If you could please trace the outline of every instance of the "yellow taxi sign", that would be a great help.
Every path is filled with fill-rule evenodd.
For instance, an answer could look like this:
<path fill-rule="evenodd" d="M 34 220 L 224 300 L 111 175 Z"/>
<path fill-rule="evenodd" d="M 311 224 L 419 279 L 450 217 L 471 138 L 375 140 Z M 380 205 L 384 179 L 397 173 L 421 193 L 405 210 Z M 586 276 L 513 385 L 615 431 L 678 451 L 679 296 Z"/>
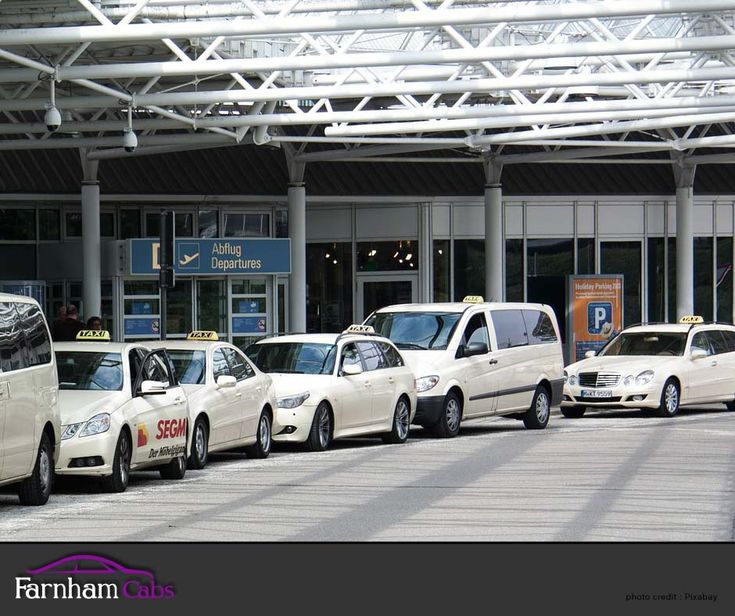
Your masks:
<path fill-rule="evenodd" d="M 704 323 L 703 317 L 698 315 L 685 315 L 680 318 L 679 323 L 682 324 L 699 324 Z"/>
<path fill-rule="evenodd" d="M 111 337 L 109 331 L 105 330 L 80 330 L 76 336 L 76 341 L 110 341 Z"/>
<path fill-rule="evenodd" d="M 374 327 L 367 325 L 352 324 L 342 333 L 357 334 L 375 334 Z"/>
<path fill-rule="evenodd" d="M 463 298 L 462 302 L 465 303 L 472 303 L 476 304 L 485 302 L 483 296 L 475 295 L 468 295 Z"/>
<path fill-rule="evenodd" d="M 219 341 L 218 335 L 215 331 L 201 330 L 197 330 L 190 332 L 187 336 L 187 340 Z"/>

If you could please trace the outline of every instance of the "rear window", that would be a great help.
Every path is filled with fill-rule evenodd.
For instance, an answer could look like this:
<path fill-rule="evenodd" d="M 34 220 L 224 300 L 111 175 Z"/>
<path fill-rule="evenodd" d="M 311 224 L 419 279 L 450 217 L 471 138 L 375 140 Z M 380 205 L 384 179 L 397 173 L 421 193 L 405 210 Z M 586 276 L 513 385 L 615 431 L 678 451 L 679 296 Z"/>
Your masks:
<path fill-rule="evenodd" d="M 261 371 L 268 373 L 323 374 L 331 374 L 334 368 L 336 351 L 336 344 L 311 343 L 284 342 L 251 345 L 245 353 Z"/>
<path fill-rule="evenodd" d="M 365 324 L 374 327 L 376 332 L 389 338 L 399 349 L 416 350 L 445 350 L 457 324 L 462 313 L 423 312 L 380 312 L 372 315 Z"/>
<path fill-rule="evenodd" d="M 122 358 L 119 353 L 74 352 L 60 351 L 56 353 L 59 382 L 59 388 L 63 390 L 94 390 L 109 391 L 122 390 L 123 380 L 123 371 Z"/>

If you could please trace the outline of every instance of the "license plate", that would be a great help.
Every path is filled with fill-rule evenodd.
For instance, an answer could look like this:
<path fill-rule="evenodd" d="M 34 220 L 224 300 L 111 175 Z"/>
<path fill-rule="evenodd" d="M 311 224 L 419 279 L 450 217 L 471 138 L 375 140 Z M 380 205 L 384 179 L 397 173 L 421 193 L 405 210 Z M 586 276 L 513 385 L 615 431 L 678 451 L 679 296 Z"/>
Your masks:
<path fill-rule="evenodd" d="M 612 398 L 612 390 L 581 390 L 581 397 L 586 398 Z"/>

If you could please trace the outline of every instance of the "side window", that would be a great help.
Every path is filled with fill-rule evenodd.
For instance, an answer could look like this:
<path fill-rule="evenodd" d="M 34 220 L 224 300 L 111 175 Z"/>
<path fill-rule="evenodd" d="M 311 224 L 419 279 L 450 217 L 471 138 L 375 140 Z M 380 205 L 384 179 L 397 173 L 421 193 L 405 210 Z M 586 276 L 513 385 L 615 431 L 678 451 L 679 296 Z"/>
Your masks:
<path fill-rule="evenodd" d="M 386 368 L 388 367 L 388 363 L 379 347 L 372 342 L 368 341 L 358 342 L 357 345 L 362 355 L 365 362 L 366 370 L 371 371 Z"/>
<path fill-rule="evenodd" d="M 236 351 L 228 347 L 223 347 L 224 354 L 228 361 L 233 375 L 239 381 L 249 378 L 254 376 L 254 372 L 246 360 Z"/>
<path fill-rule="evenodd" d="M 722 330 L 722 334 L 725 340 L 727 351 L 725 352 L 735 352 L 735 331 L 727 329 L 729 330 Z"/>
<path fill-rule="evenodd" d="M 163 355 L 158 353 L 155 353 L 148 356 L 143 363 L 142 371 L 143 373 L 142 380 L 149 380 L 163 382 L 168 388 L 172 381 L 170 378 L 168 367 Z"/>
<path fill-rule="evenodd" d="M 706 333 L 711 345 L 714 354 L 720 354 L 729 352 L 728 346 L 721 330 L 710 330 L 706 332 Z"/>
<path fill-rule="evenodd" d="M 712 355 L 712 349 L 711 349 L 709 340 L 705 332 L 697 332 L 693 337 L 691 345 L 691 350 L 693 351 L 696 349 L 704 350 L 708 355 Z"/>
<path fill-rule="evenodd" d="M 50 363 L 51 359 L 51 347 L 49 335 L 45 323 L 43 315 L 38 306 L 28 303 L 19 303 L 15 305 L 19 315 L 19 319 L 28 344 L 29 365 L 37 365 Z"/>
<path fill-rule="evenodd" d="M 0 371 L 5 372 L 9 372 L 27 367 L 26 350 L 26 339 L 20 325 L 17 312 L 14 304 L 10 303 L 0 303 Z"/>
<path fill-rule="evenodd" d="M 360 356 L 358 352 L 357 348 L 354 343 L 350 343 L 345 345 L 342 350 L 341 362 L 340 364 L 341 368 L 348 365 L 361 365 L 362 364 Z"/>
<path fill-rule="evenodd" d="M 476 342 L 484 343 L 490 349 L 488 332 L 486 320 L 483 313 L 477 313 L 470 318 L 465 328 L 462 339 L 462 344 L 467 345 Z"/>
<path fill-rule="evenodd" d="M 528 344 L 540 344 L 557 341 L 557 336 L 551 319 L 547 313 L 543 311 L 530 309 L 526 310 L 522 310 L 522 313 L 526 328 L 528 339 Z"/>
<path fill-rule="evenodd" d="M 223 352 L 222 348 L 216 348 L 213 353 L 213 375 L 215 382 L 219 376 L 230 376 L 231 374 L 230 368 Z"/>
<path fill-rule="evenodd" d="M 390 344 L 386 342 L 379 342 L 378 344 L 383 352 L 386 358 L 388 363 L 388 367 L 400 367 L 404 366 L 404 362 L 402 357 L 395 347 Z"/>
<path fill-rule="evenodd" d="M 529 345 L 529 340 L 524 319 L 521 310 L 494 310 L 491 313 L 499 350 L 500 349 Z"/>

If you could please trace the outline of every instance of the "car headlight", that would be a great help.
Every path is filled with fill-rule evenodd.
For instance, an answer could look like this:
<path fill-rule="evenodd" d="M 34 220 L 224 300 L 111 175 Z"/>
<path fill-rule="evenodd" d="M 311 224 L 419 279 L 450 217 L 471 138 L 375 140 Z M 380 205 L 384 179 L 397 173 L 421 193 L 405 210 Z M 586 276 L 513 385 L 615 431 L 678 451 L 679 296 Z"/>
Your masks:
<path fill-rule="evenodd" d="M 61 436 L 61 440 L 66 440 L 71 438 L 76 435 L 80 428 L 84 422 L 76 423 L 67 425 L 63 432 Z"/>
<path fill-rule="evenodd" d="M 629 386 L 633 384 L 634 380 L 634 376 L 632 375 L 628 375 L 624 378 L 623 383 L 624 386 Z"/>
<path fill-rule="evenodd" d="M 567 378 L 567 383 L 571 386 L 576 386 L 577 384 L 577 376 L 573 374 L 569 374 Z"/>
<path fill-rule="evenodd" d="M 80 437 L 90 436 L 106 432 L 110 427 L 110 415 L 107 413 L 99 413 L 90 419 L 83 428 L 80 433 Z"/>
<path fill-rule="evenodd" d="M 436 386 L 440 379 L 439 375 L 431 375 L 415 379 L 415 386 L 418 393 L 424 392 L 429 390 Z"/>
<path fill-rule="evenodd" d="M 645 385 L 651 382 L 654 377 L 654 371 L 650 370 L 645 370 L 637 375 L 635 379 L 635 383 L 640 386 Z"/>
<path fill-rule="evenodd" d="M 277 399 L 277 407 L 282 408 L 291 409 L 296 408 L 304 403 L 310 396 L 310 392 L 303 392 L 298 394 L 290 396 L 283 397 Z"/>

